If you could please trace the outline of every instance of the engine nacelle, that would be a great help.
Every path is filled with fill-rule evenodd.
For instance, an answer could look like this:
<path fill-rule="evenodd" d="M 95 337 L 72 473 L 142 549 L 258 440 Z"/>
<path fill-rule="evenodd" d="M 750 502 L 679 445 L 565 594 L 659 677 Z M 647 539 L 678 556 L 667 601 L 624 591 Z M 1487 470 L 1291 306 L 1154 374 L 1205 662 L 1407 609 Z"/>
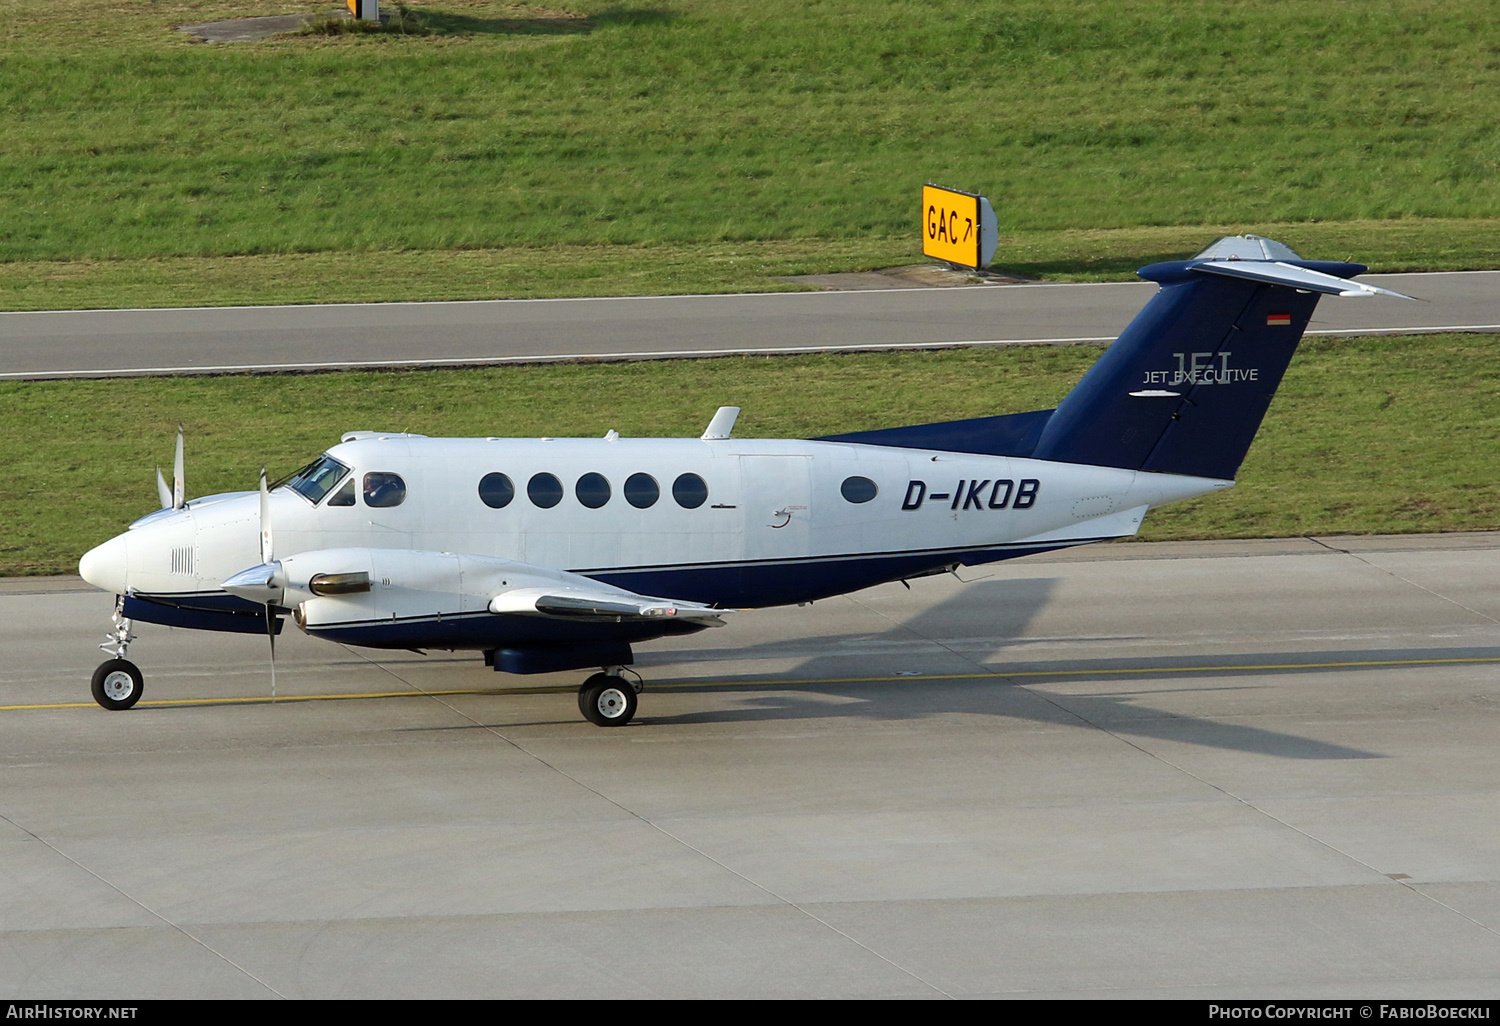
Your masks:
<path fill-rule="evenodd" d="M 285 605 L 294 607 L 297 624 L 310 633 L 334 626 L 487 615 L 492 596 L 511 588 L 556 584 L 557 577 L 545 576 L 506 560 L 442 552 L 390 549 L 351 548 L 309 551 L 281 559 Z"/>

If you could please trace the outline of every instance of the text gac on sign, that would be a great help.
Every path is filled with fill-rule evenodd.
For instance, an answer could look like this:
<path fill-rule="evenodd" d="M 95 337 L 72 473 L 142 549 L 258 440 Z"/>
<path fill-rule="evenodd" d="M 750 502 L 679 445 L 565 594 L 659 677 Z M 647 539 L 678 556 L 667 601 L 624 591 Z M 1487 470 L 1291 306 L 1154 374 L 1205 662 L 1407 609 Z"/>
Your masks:
<path fill-rule="evenodd" d="M 923 252 L 926 256 L 969 267 L 981 267 L 981 245 L 980 196 L 926 184 L 922 193 L 922 212 Z"/>

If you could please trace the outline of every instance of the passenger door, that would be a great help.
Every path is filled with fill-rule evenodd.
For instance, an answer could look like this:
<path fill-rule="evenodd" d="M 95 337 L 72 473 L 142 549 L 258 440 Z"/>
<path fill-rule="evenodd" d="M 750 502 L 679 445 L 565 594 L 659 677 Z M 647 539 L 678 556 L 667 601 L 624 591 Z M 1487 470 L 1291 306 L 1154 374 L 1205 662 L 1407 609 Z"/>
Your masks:
<path fill-rule="evenodd" d="M 802 455 L 741 455 L 740 460 L 745 556 L 750 560 L 808 556 L 811 534 L 811 457 Z"/>

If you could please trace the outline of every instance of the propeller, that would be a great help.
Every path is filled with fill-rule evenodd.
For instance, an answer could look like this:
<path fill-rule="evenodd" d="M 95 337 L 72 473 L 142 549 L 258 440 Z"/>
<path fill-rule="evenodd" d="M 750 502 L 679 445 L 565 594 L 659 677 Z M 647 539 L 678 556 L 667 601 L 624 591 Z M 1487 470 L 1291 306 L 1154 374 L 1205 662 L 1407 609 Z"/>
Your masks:
<path fill-rule="evenodd" d="M 266 470 L 264 466 L 260 470 L 259 487 L 259 516 L 261 557 L 263 566 L 275 566 L 273 544 Z M 274 703 L 276 696 L 275 625 L 274 602 L 268 599 L 265 605 L 267 632 L 270 648 L 270 666 L 272 698 Z M 272 577 L 268 584 L 274 579 L 274 571 Z"/>
<path fill-rule="evenodd" d="M 261 467 L 259 479 L 259 514 L 258 519 L 261 563 L 224 579 L 220 586 L 227 592 L 264 606 L 267 632 L 270 647 L 272 698 L 276 699 L 275 639 L 277 624 L 276 608 L 286 599 L 286 578 L 281 564 L 276 561 L 274 553 L 270 495 L 265 467 Z"/>
<path fill-rule="evenodd" d="M 158 496 L 162 508 L 182 509 L 185 505 L 184 454 L 184 428 L 180 422 L 177 431 L 173 470 L 173 484 L 169 490 L 159 465 L 156 469 L 156 483 Z"/>
<path fill-rule="evenodd" d="M 260 472 L 259 487 L 260 550 L 262 563 L 268 565 L 274 563 L 273 540 L 269 507 L 269 494 L 266 469 L 262 467 Z"/>

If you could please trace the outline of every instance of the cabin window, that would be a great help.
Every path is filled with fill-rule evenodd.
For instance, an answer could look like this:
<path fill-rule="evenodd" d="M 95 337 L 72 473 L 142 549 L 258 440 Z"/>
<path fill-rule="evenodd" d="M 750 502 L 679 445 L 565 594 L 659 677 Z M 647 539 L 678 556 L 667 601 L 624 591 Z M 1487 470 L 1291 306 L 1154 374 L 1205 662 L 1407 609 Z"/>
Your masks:
<path fill-rule="evenodd" d="M 513 482 L 506 474 L 496 472 L 485 475 L 478 484 L 478 492 L 481 499 L 488 507 L 497 509 L 506 507 L 514 498 L 515 490 Z"/>
<path fill-rule="evenodd" d="M 298 470 L 288 478 L 270 487 L 274 488 L 284 484 L 316 505 L 349 472 L 349 468 L 331 457 L 324 455 L 317 460 Z"/>
<path fill-rule="evenodd" d="M 329 499 L 327 505 L 331 507 L 351 507 L 356 504 L 355 485 L 354 480 L 351 478 Z"/>
<path fill-rule="evenodd" d="M 364 501 L 367 506 L 379 508 L 388 508 L 402 505 L 406 496 L 406 486 L 404 481 L 398 474 L 387 472 L 372 472 L 364 475 L 363 484 Z"/>
<path fill-rule="evenodd" d="M 844 499 L 851 503 L 858 504 L 869 502 L 875 498 L 878 493 L 878 488 L 875 482 L 868 478 L 860 476 L 852 476 L 845 479 L 841 485 L 841 493 Z"/>
<path fill-rule="evenodd" d="M 708 496 L 708 490 L 704 481 L 699 475 L 692 473 L 686 473 L 679 476 L 673 483 L 673 496 L 679 505 L 685 508 L 692 509 L 701 506 L 706 500 Z"/>
<path fill-rule="evenodd" d="M 657 481 L 650 475 L 643 473 L 637 473 L 630 476 L 624 484 L 624 495 L 629 504 L 638 509 L 644 509 L 653 506 L 658 500 L 660 496 L 660 489 Z"/>
<path fill-rule="evenodd" d="M 538 473 L 529 480 L 527 487 L 528 497 L 535 506 L 542 508 L 552 508 L 560 502 L 563 496 L 563 488 L 558 478 L 550 473 Z"/>
<path fill-rule="evenodd" d="M 597 509 L 607 504 L 611 496 L 611 487 L 607 479 L 599 473 L 592 472 L 582 475 L 575 484 L 575 493 L 580 503 L 588 508 Z"/>

